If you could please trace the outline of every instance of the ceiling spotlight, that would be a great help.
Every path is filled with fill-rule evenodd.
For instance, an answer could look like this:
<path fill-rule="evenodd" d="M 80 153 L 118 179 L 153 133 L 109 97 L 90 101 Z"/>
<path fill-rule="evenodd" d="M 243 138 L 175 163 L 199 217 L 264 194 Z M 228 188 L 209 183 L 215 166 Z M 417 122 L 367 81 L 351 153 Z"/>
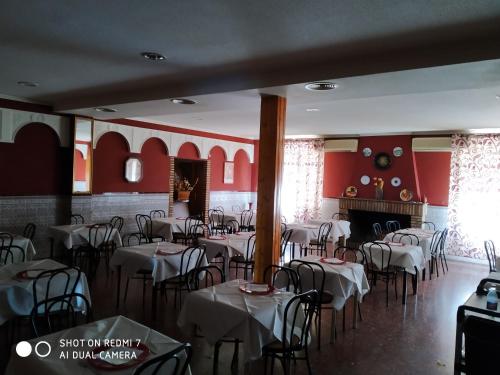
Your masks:
<path fill-rule="evenodd" d="M 35 87 L 39 86 L 39 84 L 34 82 L 26 81 L 18 81 L 17 84 L 21 86 L 30 87 Z"/>
<path fill-rule="evenodd" d="M 193 100 L 180 98 L 174 98 L 170 100 L 170 101 L 175 104 L 185 104 L 187 105 L 196 104 L 197 102 Z"/>
<path fill-rule="evenodd" d="M 321 110 L 317 108 L 307 108 L 306 111 L 309 112 L 318 112 Z"/>
<path fill-rule="evenodd" d="M 117 110 L 113 108 L 102 107 L 98 107 L 94 109 L 98 112 L 102 112 L 111 113 L 117 112 Z"/>
<path fill-rule="evenodd" d="M 323 91 L 332 90 L 338 87 L 338 84 L 331 82 L 313 82 L 305 85 L 306 90 L 317 91 Z"/>
<path fill-rule="evenodd" d="M 142 52 L 141 55 L 144 58 L 148 60 L 154 61 L 158 61 L 165 60 L 166 58 L 165 56 L 155 52 Z"/>

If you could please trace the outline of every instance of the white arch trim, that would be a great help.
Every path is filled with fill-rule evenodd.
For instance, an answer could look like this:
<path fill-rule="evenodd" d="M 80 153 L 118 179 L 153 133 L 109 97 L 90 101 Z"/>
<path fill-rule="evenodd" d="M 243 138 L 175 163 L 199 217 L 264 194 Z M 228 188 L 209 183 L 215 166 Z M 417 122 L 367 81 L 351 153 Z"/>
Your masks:
<path fill-rule="evenodd" d="M 71 121 L 69 117 L 16 110 L 0 108 L 0 142 L 13 143 L 17 134 L 21 128 L 31 123 L 42 123 L 52 128 L 58 136 L 61 147 L 69 147 L 71 143 L 70 139 L 71 129 Z"/>
<path fill-rule="evenodd" d="M 227 161 L 234 161 L 234 156 L 239 149 L 245 151 L 251 163 L 254 163 L 254 145 L 250 144 L 196 136 L 144 128 L 123 125 L 94 120 L 94 136 L 93 147 L 95 148 L 100 137 L 104 134 L 112 131 L 117 132 L 123 135 L 129 144 L 130 153 L 140 153 L 143 145 L 149 138 L 158 138 L 163 141 L 170 156 L 177 156 L 180 148 L 184 143 L 188 142 L 192 143 L 197 147 L 202 159 L 208 159 L 210 151 L 213 147 L 218 146 L 225 150 Z"/>

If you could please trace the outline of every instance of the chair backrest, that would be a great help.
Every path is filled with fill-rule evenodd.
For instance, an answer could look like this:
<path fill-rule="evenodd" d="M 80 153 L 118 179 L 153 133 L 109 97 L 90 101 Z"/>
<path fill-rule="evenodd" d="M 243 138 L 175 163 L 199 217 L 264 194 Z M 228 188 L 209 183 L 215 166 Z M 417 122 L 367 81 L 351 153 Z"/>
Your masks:
<path fill-rule="evenodd" d="M 231 210 L 233 212 L 241 212 L 242 210 L 240 206 L 238 205 L 232 205 Z"/>
<path fill-rule="evenodd" d="M 386 222 L 386 229 L 388 233 L 393 232 L 394 232 L 401 229 L 401 227 L 399 221 L 395 220 L 391 220 Z"/>
<path fill-rule="evenodd" d="M 281 223 L 287 224 L 287 220 L 285 216 L 282 215 L 281 218 Z"/>
<path fill-rule="evenodd" d="M 226 221 L 225 226 L 227 229 L 228 233 L 236 233 L 240 231 L 240 223 L 236 220 L 233 219 L 231 220 Z"/>
<path fill-rule="evenodd" d="M 199 237 L 211 236 L 212 234 L 211 228 L 208 224 L 199 223 L 192 226 L 191 225 L 191 229 L 190 236 L 195 239 Z"/>
<path fill-rule="evenodd" d="M 335 213 L 332 215 L 332 219 L 337 220 L 342 220 L 349 221 L 349 215 L 344 213 Z"/>
<path fill-rule="evenodd" d="M 73 294 L 77 292 L 77 288 L 80 282 L 81 276 L 81 272 L 79 268 L 75 267 L 64 267 L 62 268 L 48 270 L 40 272 L 34 280 L 32 286 L 34 302 L 33 305 L 37 306 L 40 301 L 46 301 L 54 297 Z M 60 307 L 63 307 L 63 302 Z"/>
<path fill-rule="evenodd" d="M 199 267 L 191 270 L 188 274 L 188 290 L 191 291 L 209 287 L 213 286 L 217 284 L 225 282 L 225 278 L 224 271 L 218 267 L 214 265 L 208 265 L 210 266 Z"/>
<path fill-rule="evenodd" d="M 320 227 L 318 233 L 317 241 L 320 245 L 321 247 L 326 249 L 327 240 L 332 228 L 333 224 L 330 222 L 325 222 L 320 225 Z"/>
<path fill-rule="evenodd" d="M 418 246 L 419 244 L 419 239 L 416 235 L 409 233 L 394 233 L 392 236 L 391 241 L 394 242 L 400 242 L 398 243 L 413 245 Z"/>
<path fill-rule="evenodd" d="M 185 249 L 182 253 L 180 266 L 179 271 L 179 276 L 182 278 L 186 278 L 186 281 L 188 275 L 191 270 L 201 267 L 203 260 L 205 256 L 205 247 L 202 245 L 195 247 L 189 247 Z"/>
<path fill-rule="evenodd" d="M 95 224 L 89 227 L 89 244 L 92 248 L 97 249 L 101 248 L 109 244 L 112 232 L 113 226 L 109 223 L 101 223 L 99 224 Z"/>
<path fill-rule="evenodd" d="M 145 362 L 136 368 L 132 375 L 140 375 L 144 374 L 153 375 L 165 374 L 172 375 L 183 375 L 187 373 L 192 356 L 192 346 L 188 343 L 181 344 L 175 349 L 167 353 L 158 356 Z"/>
<path fill-rule="evenodd" d="M 489 265 L 490 272 L 495 272 L 497 271 L 496 264 L 496 251 L 494 243 L 492 240 L 487 240 L 485 241 L 484 242 L 484 246 Z"/>
<path fill-rule="evenodd" d="M 222 211 L 224 214 L 224 208 L 221 206 L 216 206 L 215 209 L 219 211 Z"/>
<path fill-rule="evenodd" d="M 255 249 L 256 243 L 256 234 L 253 234 L 248 238 L 246 252 L 246 260 L 253 260 L 254 256 Z"/>
<path fill-rule="evenodd" d="M 151 217 L 149 215 L 141 214 L 137 214 L 136 217 L 137 224 L 142 237 L 147 239 L 148 242 L 152 242 L 152 232 L 153 230 Z"/>
<path fill-rule="evenodd" d="M 82 215 L 78 214 L 71 214 L 71 224 L 84 224 L 85 222 L 84 217 Z"/>
<path fill-rule="evenodd" d="M 248 228 L 251 224 L 251 223 L 253 216 L 253 211 L 251 210 L 244 210 L 241 212 L 240 219 L 240 226 L 242 226 Z"/>
<path fill-rule="evenodd" d="M 14 259 L 13 254 L 10 249 L 12 247 L 13 239 L 13 235 L 9 233 L 5 232 L 0 232 L 0 264 L 4 264 L 14 263 Z"/>
<path fill-rule="evenodd" d="M 11 245 L 10 247 L 0 247 L 0 264 L 6 265 L 9 264 L 24 262 L 26 258 L 25 250 L 19 246 L 15 245 Z"/>
<path fill-rule="evenodd" d="M 378 271 L 383 272 L 388 272 L 390 266 L 392 255 L 392 249 L 390 245 L 386 243 L 382 242 L 367 242 L 362 245 L 362 248 L 364 250 L 366 262 L 369 271 L 376 272 Z M 374 259 L 379 259 L 380 261 L 378 265 L 375 264 Z"/>
<path fill-rule="evenodd" d="M 441 254 L 444 253 L 449 231 L 448 228 L 445 228 L 442 232 L 440 243 L 440 250 L 439 250 Z"/>
<path fill-rule="evenodd" d="M 85 317 L 84 323 L 88 323 L 93 320 L 91 307 L 89 302 L 83 294 L 77 293 L 71 293 L 53 297 L 40 301 L 32 308 L 30 316 L 33 330 L 36 337 L 40 337 L 50 333 L 64 329 L 75 327 L 78 323 L 78 312 Z"/>
<path fill-rule="evenodd" d="M 320 302 L 320 296 L 317 290 L 312 290 L 295 296 L 289 300 L 285 308 L 284 314 L 282 335 L 281 342 L 284 353 L 287 349 L 292 351 L 301 350 L 307 347 L 310 336 L 310 330 L 315 311 Z"/>
<path fill-rule="evenodd" d="M 470 315 L 465 318 L 463 325 L 463 329 L 465 340 L 465 373 L 474 375 L 477 374 L 491 374 L 497 372 L 494 368 L 498 368 L 498 354 L 500 351 L 500 340 L 497 339 L 500 337 L 500 323 L 491 319 L 487 319 L 472 315 Z"/>
<path fill-rule="evenodd" d="M 348 262 L 355 263 L 365 264 L 366 259 L 365 258 L 365 253 L 361 250 L 357 248 L 348 247 L 342 246 L 338 246 L 334 251 L 334 257 L 341 259 Z"/>
<path fill-rule="evenodd" d="M 270 265 L 265 268 L 264 273 L 264 280 L 268 280 L 269 284 L 276 287 L 281 288 L 285 288 L 288 292 L 292 286 L 292 292 L 297 293 L 299 286 L 300 281 L 299 276 L 296 270 L 289 267 L 282 266 L 276 265 Z"/>
<path fill-rule="evenodd" d="M 377 222 L 372 224 L 373 232 L 374 237 L 377 239 L 381 239 L 382 235 L 383 237 L 383 232 L 382 227 L 380 223 Z"/>
<path fill-rule="evenodd" d="M 432 237 L 430 247 L 430 251 L 432 256 L 436 256 L 436 255 L 438 252 L 440 247 L 440 243 L 442 235 L 442 231 L 435 231 Z"/>
<path fill-rule="evenodd" d="M 214 226 L 220 226 L 224 224 L 224 211 L 219 209 L 213 209 L 210 216 L 211 217 L 211 221 Z"/>
<path fill-rule="evenodd" d="M 287 224 L 283 222 L 281 222 L 280 226 L 281 230 L 282 235 L 287 229 Z"/>
<path fill-rule="evenodd" d="M 124 220 L 123 217 L 117 216 L 115 216 L 111 218 L 110 223 L 112 226 L 112 228 L 116 229 L 120 234 L 121 232 L 124 224 Z"/>
<path fill-rule="evenodd" d="M 285 255 L 285 252 L 287 248 L 291 237 L 293 232 L 293 229 L 288 229 L 281 233 L 281 243 L 280 248 L 281 246 L 280 258 L 283 259 Z"/>
<path fill-rule="evenodd" d="M 298 275 L 300 283 L 299 287 L 299 291 L 302 293 L 312 290 L 317 290 L 320 296 L 320 301 L 324 290 L 326 275 L 325 271 L 322 265 L 318 263 L 295 259 L 289 262 L 289 268 L 295 269 Z"/>
<path fill-rule="evenodd" d="M 432 230 L 436 231 L 436 225 L 432 222 L 428 221 L 424 221 L 423 223 L 422 221 L 422 227 L 423 229 Z"/>
<path fill-rule="evenodd" d="M 160 209 L 161 210 L 151 210 L 150 213 L 150 217 L 153 218 L 157 218 L 155 217 L 162 218 L 166 218 L 166 213 L 165 211 Z"/>
<path fill-rule="evenodd" d="M 32 241 L 34 239 L 36 231 L 36 225 L 33 223 L 27 223 L 23 231 L 23 237 L 27 238 Z"/>

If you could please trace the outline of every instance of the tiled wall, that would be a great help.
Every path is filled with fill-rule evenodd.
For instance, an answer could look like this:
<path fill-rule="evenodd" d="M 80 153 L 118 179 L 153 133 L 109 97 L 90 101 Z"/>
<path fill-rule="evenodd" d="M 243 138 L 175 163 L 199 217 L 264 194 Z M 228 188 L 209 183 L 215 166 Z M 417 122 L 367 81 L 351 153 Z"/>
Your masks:
<path fill-rule="evenodd" d="M 222 191 L 211 191 L 210 194 L 210 208 L 218 206 L 222 206 L 225 210 L 230 211 L 233 206 L 239 206 L 243 209 L 248 208 L 248 203 L 253 201 L 253 209 L 257 209 L 257 193 L 253 192 L 244 192 Z"/>
<path fill-rule="evenodd" d="M 34 245 L 37 252 L 36 257 L 48 257 L 50 250 L 50 243 L 48 239 L 48 226 L 57 225 L 68 223 L 71 209 L 71 196 L 54 196 L 46 195 L 44 196 L 0 196 L 0 231 L 5 231 L 15 233 L 22 234 L 24 227 L 27 223 L 32 222 L 36 225 L 36 233 L 34 241 Z"/>

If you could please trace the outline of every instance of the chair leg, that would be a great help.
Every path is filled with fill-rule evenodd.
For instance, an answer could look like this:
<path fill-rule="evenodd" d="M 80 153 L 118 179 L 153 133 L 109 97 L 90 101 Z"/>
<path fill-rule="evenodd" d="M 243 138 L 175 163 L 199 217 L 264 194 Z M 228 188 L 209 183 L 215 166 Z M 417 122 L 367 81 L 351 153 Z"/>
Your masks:
<path fill-rule="evenodd" d="M 222 343 L 221 341 L 217 341 L 214 346 L 214 350 L 213 369 L 213 375 L 216 375 L 218 371 L 218 363 L 220 347 L 221 347 Z"/>
<path fill-rule="evenodd" d="M 386 280 L 386 307 L 390 306 L 389 305 L 388 292 L 389 294 L 389 280 L 390 279 Z"/>
<path fill-rule="evenodd" d="M 308 347 L 307 344 L 304 351 L 305 357 L 305 359 L 308 371 L 308 375 L 312 375 L 312 371 L 310 362 L 309 358 Z"/>
<path fill-rule="evenodd" d="M 127 297 L 128 293 L 128 290 L 130 278 L 127 278 L 125 289 L 124 297 L 123 301 L 125 305 Z"/>
<path fill-rule="evenodd" d="M 241 342 L 237 339 L 236 338 L 234 345 L 234 349 L 233 356 L 231 364 L 231 369 L 233 374 L 237 374 L 238 372 L 239 352 L 239 342 Z"/>
<path fill-rule="evenodd" d="M 344 304 L 343 311 L 342 324 L 343 328 L 343 332 L 345 332 L 346 326 L 346 307 Z"/>
<path fill-rule="evenodd" d="M 317 344 L 318 350 L 320 350 L 321 336 L 321 306 L 319 306 L 317 317 L 318 321 L 317 328 Z"/>
<path fill-rule="evenodd" d="M 330 339 L 330 343 L 335 343 L 336 339 L 336 312 L 335 308 L 332 307 L 332 311 L 331 326 Z"/>
<path fill-rule="evenodd" d="M 445 264 L 447 272 L 448 270 L 447 260 L 444 251 L 443 253 L 443 257 Z"/>

